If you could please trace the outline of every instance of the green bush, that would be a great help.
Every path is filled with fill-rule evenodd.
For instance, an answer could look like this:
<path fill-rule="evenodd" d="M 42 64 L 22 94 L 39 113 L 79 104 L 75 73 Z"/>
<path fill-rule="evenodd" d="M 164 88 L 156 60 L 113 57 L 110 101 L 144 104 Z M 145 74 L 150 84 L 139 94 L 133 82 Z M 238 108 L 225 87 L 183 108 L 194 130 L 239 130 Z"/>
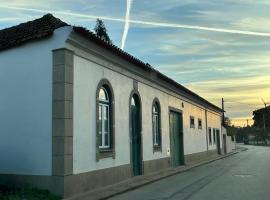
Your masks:
<path fill-rule="evenodd" d="M 5 187 L 0 187 L 0 200 L 59 200 L 60 198 L 54 195 L 50 194 L 50 192 L 46 190 L 41 190 L 33 188 L 23 188 L 7 187 L 3 186 Z"/>

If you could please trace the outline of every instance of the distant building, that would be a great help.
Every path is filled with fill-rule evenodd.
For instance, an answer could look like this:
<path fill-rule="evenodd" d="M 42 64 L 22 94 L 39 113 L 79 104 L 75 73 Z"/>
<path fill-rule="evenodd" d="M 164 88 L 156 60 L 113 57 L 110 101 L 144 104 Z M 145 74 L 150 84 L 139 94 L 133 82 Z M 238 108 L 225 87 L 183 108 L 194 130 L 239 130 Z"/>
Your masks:
<path fill-rule="evenodd" d="M 254 125 L 255 127 L 264 128 L 265 125 L 265 128 L 270 129 L 270 106 L 269 106 L 253 111 L 253 115 Z"/>
<path fill-rule="evenodd" d="M 7 183 L 17 185 L 25 185 L 48 189 L 54 193 L 67 197 L 122 181 L 137 175 L 147 174 L 170 167 L 174 167 L 231 150 L 225 146 L 227 137 L 221 121 L 223 110 L 156 70 L 152 67 L 118 48 L 100 39 L 96 35 L 82 27 L 73 27 L 48 14 L 39 19 L 6 29 L 0 31 L 0 118 L 1 124 L 0 155 L 0 183 Z"/>

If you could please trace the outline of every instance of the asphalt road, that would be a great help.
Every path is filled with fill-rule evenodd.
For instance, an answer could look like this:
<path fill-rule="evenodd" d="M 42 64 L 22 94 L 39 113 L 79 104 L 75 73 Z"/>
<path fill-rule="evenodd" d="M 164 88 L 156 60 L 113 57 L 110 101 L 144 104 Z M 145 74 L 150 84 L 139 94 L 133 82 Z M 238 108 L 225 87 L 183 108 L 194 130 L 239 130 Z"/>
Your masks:
<path fill-rule="evenodd" d="M 270 147 L 245 146 L 249 149 L 224 159 L 213 162 L 190 170 L 145 186 L 129 192 L 110 198 L 110 200 L 270 200 Z"/>

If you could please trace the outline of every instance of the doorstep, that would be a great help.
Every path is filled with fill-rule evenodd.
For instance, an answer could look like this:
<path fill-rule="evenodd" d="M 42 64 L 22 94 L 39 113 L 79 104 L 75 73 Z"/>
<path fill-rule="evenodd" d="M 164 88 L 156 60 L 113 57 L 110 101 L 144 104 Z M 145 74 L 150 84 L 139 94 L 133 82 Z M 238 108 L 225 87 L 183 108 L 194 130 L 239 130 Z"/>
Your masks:
<path fill-rule="evenodd" d="M 208 163 L 213 162 L 217 160 L 222 159 L 240 152 L 248 149 L 244 148 L 239 148 L 234 151 L 225 155 L 220 155 L 212 156 L 204 160 L 202 160 L 198 162 L 189 163 L 185 165 L 173 168 L 170 168 L 163 170 L 158 171 L 150 174 L 138 176 L 129 179 L 118 183 L 95 190 L 84 193 L 81 193 L 77 195 L 64 199 L 67 200 L 103 200 L 112 197 L 143 186 L 157 181 L 165 178 L 191 169 Z"/>

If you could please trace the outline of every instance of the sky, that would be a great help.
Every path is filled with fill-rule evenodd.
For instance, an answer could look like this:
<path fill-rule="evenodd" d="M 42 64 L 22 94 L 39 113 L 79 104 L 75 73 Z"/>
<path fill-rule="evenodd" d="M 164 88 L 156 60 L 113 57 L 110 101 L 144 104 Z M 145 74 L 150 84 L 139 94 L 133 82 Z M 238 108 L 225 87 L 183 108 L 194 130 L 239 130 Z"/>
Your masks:
<path fill-rule="evenodd" d="M 110 37 L 114 44 L 136 57 L 149 64 L 178 82 L 216 105 L 221 106 L 221 98 L 224 98 L 226 114 L 236 126 L 246 126 L 249 119 L 248 124 L 252 124 L 252 111 L 264 106 L 262 98 L 267 104 L 270 100 L 270 0 L 203 0 L 123 0 L 8 0 L 0 0 L 0 29 L 38 18 L 49 12 L 55 16 L 72 25 L 83 26 L 93 31 L 97 17 L 103 19 L 107 28 Z"/>

